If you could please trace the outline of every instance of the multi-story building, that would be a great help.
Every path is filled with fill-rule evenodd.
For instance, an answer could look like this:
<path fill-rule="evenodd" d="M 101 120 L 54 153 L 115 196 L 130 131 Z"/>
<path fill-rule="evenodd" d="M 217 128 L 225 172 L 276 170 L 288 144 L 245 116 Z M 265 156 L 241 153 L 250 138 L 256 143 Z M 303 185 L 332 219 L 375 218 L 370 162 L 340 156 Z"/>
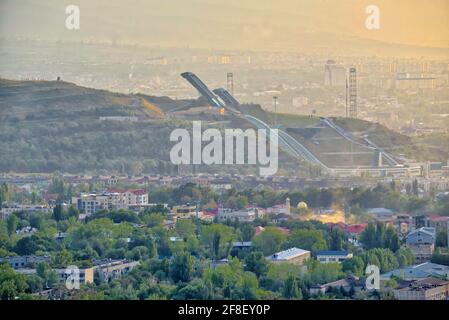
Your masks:
<path fill-rule="evenodd" d="M 397 300 L 447 300 L 449 296 L 449 281 L 435 278 L 426 278 L 411 283 L 404 287 L 394 290 L 394 295 Z"/>
<path fill-rule="evenodd" d="M 345 67 L 336 63 L 334 60 L 328 60 L 325 65 L 325 77 L 324 82 L 325 86 L 338 87 L 338 86 L 343 87 L 346 85 L 347 72 Z"/>
<path fill-rule="evenodd" d="M 125 190 L 119 189 L 110 189 L 106 190 L 109 192 L 113 192 L 123 194 L 125 199 L 125 203 L 127 207 L 136 206 L 144 206 L 148 205 L 148 193 L 146 193 L 144 189 L 129 189 Z"/>
<path fill-rule="evenodd" d="M 148 194 L 142 189 L 131 189 L 127 190 L 115 189 L 111 189 L 100 193 L 82 194 L 78 197 L 72 198 L 72 203 L 76 206 L 78 210 L 86 215 L 90 215 L 102 210 L 114 210 L 127 209 L 131 207 L 139 207 L 148 205 Z"/>
<path fill-rule="evenodd" d="M 76 206 L 78 210 L 88 216 L 94 214 L 99 211 L 104 210 L 114 210 L 125 209 L 128 207 L 123 193 L 118 193 L 105 192 L 97 194 L 95 193 L 87 194 L 81 194 L 81 196 L 72 198 L 72 204 Z"/>
<path fill-rule="evenodd" d="M 435 228 L 423 227 L 410 232 L 406 237 L 406 246 L 411 250 L 415 257 L 416 262 L 420 263 L 429 261 L 433 253 L 435 248 L 436 234 Z"/>

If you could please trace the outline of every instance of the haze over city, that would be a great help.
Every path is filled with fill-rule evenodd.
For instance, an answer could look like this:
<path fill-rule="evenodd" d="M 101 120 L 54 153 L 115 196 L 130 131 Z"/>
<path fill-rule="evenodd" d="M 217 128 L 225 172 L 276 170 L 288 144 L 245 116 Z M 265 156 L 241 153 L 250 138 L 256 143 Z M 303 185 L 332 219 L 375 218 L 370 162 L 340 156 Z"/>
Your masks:
<path fill-rule="evenodd" d="M 449 29 L 449 2 L 442 0 L 425 1 L 421 0 L 379 0 L 374 2 L 366 0 L 346 0 L 342 1 L 320 0 L 282 0 L 278 1 L 260 0 L 230 0 L 223 2 L 212 0 L 168 0 L 164 1 L 152 0 L 132 0 L 124 2 L 119 0 L 75 1 L 81 12 L 81 29 L 76 32 L 70 32 L 64 28 L 65 7 L 73 2 L 65 0 L 20 0 L 1 0 L 0 5 L 0 35 L 8 38 L 18 36 L 34 39 L 85 40 L 108 41 L 154 45 L 183 46 L 209 48 L 276 51 L 296 51 L 307 50 L 309 46 L 322 46 L 331 40 L 331 47 L 347 46 L 347 41 L 353 41 L 357 38 L 368 39 L 397 44 L 449 48 L 449 35 L 444 31 Z M 369 4 L 375 4 L 381 9 L 381 30 L 366 30 L 365 25 L 366 16 L 365 9 Z M 332 41 L 336 36 L 342 43 Z M 354 46 L 364 44 L 350 42 Z"/>

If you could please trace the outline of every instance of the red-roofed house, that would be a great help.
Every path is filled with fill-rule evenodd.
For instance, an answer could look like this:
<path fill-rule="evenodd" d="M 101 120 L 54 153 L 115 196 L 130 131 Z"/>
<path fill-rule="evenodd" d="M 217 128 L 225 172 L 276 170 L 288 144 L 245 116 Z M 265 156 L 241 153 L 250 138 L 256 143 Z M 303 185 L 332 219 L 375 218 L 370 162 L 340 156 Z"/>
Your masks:
<path fill-rule="evenodd" d="M 363 232 L 367 226 L 366 222 L 362 224 L 357 224 L 347 225 L 341 222 L 337 223 L 328 223 L 327 225 L 330 229 L 337 228 L 346 233 L 350 234 L 351 238 L 357 239 L 361 232 Z"/>

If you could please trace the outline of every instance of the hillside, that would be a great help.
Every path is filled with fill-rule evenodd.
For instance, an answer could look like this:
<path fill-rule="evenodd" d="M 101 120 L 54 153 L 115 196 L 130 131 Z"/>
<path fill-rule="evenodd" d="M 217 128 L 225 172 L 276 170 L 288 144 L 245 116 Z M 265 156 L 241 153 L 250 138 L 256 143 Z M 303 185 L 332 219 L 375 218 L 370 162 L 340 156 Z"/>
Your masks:
<path fill-rule="evenodd" d="M 167 97 L 157 97 L 142 95 L 127 95 L 81 87 L 74 84 L 60 81 L 13 81 L 0 79 L 0 172 L 31 172 L 110 173 L 114 172 L 132 174 L 176 173 L 179 169 L 169 161 L 170 144 L 167 139 L 174 128 L 184 127 L 191 130 L 191 120 L 203 120 L 203 126 L 223 128 L 250 128 L 249 123 L 230 114 L 220 115 L 215 109 L 205 106 L 202 100 L 173 100 Z M 241 105 L 240 110 L 287 131 L 302 143 L 324 162 L 336 166 L 359 165 L 371 165 L 372 155 L 343 139 L 329 128 L 321 127 L 320 119 L 315 117 L 269 113 L 255 105 Z M 334 119 L 335 123 L 350 131 L 356 136 L 368 135 L 373 142 L 395 154 L 402 154 L 419 159 L 434 150 L 430 159 L 444 161 L 448 158 L 448 137 L 422 137 L 414 139 L 393 132 L 379 125 L 352 119 Z M 307 165 L 280 152 L 280 173 L 298 174 L 309 171 Z M 203 166 L 195 169 L 205 172 L 255 173 L 254 166 Z M 356 156 L 348 156 L 347 152 L 354 152 Z"/>
<path fill-rule="evenodd" d="M 204 106 L 201 100 L 173 100 L 167 97 L 158 97 L 143 95 L 127 95 L 81 87 L 74 84 L 60 81 L 13 81 L 0 79 L 0 172 L 51 172 L 55 171 L 75 173 L 90 172 L 94 173 L 155 174 L 172 174 L 178 171 L 177 166 L 172 165 L 169 159 L 171 145 L 167 139 L 174 128 L 184 127 L 191 130 L 191 120 L 202 120 L 204 126 L 210 125 L 222 129 L 226 127 L 246 128 L 250 127 L 247 122 L 228 115 L 219 115 L 216 111 Z M 197 170 L 209 172 L 255 173 L 257 169 L 253 166 L 202 166 Z M 297 168 L 297 162 L 281 154 L 281 158 L 286 168 Z"/>

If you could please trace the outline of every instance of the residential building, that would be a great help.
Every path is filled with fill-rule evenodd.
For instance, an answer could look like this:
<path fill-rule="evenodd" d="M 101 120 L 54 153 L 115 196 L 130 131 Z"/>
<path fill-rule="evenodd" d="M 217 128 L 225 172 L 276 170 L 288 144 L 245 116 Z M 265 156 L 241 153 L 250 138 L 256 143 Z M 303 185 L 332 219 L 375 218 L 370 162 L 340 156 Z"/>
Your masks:
<path fill-rule="evenodd" d="M 347 276 L 346 278 L 342 279 L 336 281 L 321 285 L 314 285 L 310 287 L 309 292 L 311 296 L 323 294 L 334 288 L 339 290 L 343 290 L 346 293 L 350 293 L 351 291 L 355 292 L 359 292 L 365 288 L 365 282 L 357 277 L 353 276 Z"/>
<path fill-rule="evenodd" d="M 100 260 L 94 261 L 94 266 L 87 268 L 80 268 L 79 270 L 80 284 L 86 284 L 93 283 L 95 276 L 98 276 L 100 281 L 104 281 L 107 282 L 113 279 L 117 278 L 130 271 L 140 263 L 138 261 L 114 260 L 107 259 L 105 260 Z M 66 281 L 70 274 L 67 269 L 63 268 L 53 269 L 58 276 L 58 281 L 62 282 Z M 24 268 L 25 265 L 15 268 L 17 273 L 28 275 L 33 275 L 37 273 L 36 268 Z"/>
<path fill-rule="evenodd" d="M 34 213 L 41 212 L 50 212 L 50 208 L 48 206 L 44 205 L 26 205 L 14 203 L 10 204 L 6 203 L 3 203 L 0 210 L 0 219 L 6 219 L 10 214 L 18 212 Z"/>
<path fill-rule="evenodd" d="M 306 261 L 310 259 L 311 255 L 311 252 L 309 251 L 293 247 L 287 250 L 276 253 L 266 258 L 271 262 L 276 263 L 290 263 L 294 264 L 303 265 Z"/>
<path fill-rule="evenodd" d="M 394 295 L 397 300 L 448 300 L 449 294 L 449 281 L 435 278 L 427 278 L 419 280 L 410 283 L 408 286 L 400 288 L 394 290 Z"/>
<path fill-rule="evenodd" d="M 397 214 L 395 217 L 394 225 L 401 239 L 405 238 L 407 234 L 411 231 L 415 229 L 415 225 L 414 221 L 413 216 L 406 214 Z"/>
<path fill-rule="evenodd" d="M 94 272 L 98 275 L 100 280 L 106 282 L 119 277 L 131 271 L 135 267 L 139 265 L 139 261 L 115 260 L 110 260 L 102 260 L 94 261 Z"/>
<path fill-rule="evenodd" d="M 146 193 L 144 189 L 129 189 L 125 190 L 121 189 L 109 189 L 106 191 L 113 193 L 118 193 L 123 194 L 125 199 L 125 203 L 127 207 L 136 206 L 144 206 L 148 205 L 148 193 Z"/>
<path fill-rule="evenodd" d="M 80 268 L 79 271 L 79 276 L 80 284 L 86 284 L 93 283 L 94 279 L 94 268 L 92 267 L 90 268 Z M 61 282 L 65 282 L 67 279 L 71 274 L 68 270 L 63 268 L 64 269 L 53 269 L 56 273 L 58 277 L 58 281 Z M 16 272 L 20 274 L 29 275 L 34 275 L 38 272 L 37 271 L 36 269 L 17 269 Z"/>
<path fill-rule="evenodd" d="M 142 189 L 130 189 L 126 190 L 120 189 L 114 189 L 112 188 L 100 193 L 82 194 L 78 197 L 73 197 L 71 203 L 77 207 L 80 212 L 88 216 L 102 210 L 113 210 L 128 209 L 131 207 L 145 207 L 149 206 L 148 201 L 148 194 Z"/>
<path fill-rule="evenodd" d="M 201 218 L 203 214 L 203 212 L 199 210 L 198 206 L 194 205 L 183 205 L 179 206 L 174 206 L 172 210 L 172 213 L 176 219 L 189 219 L 193 217 Z"/>
<path fill-rule="evenodd" d="M 2 263 L 7 261 L 14 270 L 25 268 L 32 266 L 35 266 L 40 263 L 45 262 L 49 262 L 51 257 L 47 256 L 8 256 L 10 257 L 0 258 L 0 262 Z"/>
<path fill-rule="evenodd" d="M 353 254 L 346 251 L 332 251 L 327 250 L 323 251 L 317 251 L 316 256 L 317 260 L 321 263 L 340 263 L 344 261 L 345 260 L 353 258 Z"/>
<path fill-rule="evenodd" d="M 337 87 L 344 87 L 346 83 L 347 73 L 346 69 L 343 65 L 338 64 L 333 60 L 328 60 L 325 65 L 324 71 L 325 71 L 324 85 L 326 86 Z"/>
<path fill-rule="evenodd" d="M 448 230 L 449 224 L 449 217 L 447 216 L 439 216 L 433 215 L 431 216 L 425 217 L 424 220 L 425 227 L 434 228 L 435 228 L 436 232 L 444 232 Z"/>
<path fill-rule="evenodd" d="M 422 227 L 411 232 L 406 236 L 406 246 L 411 250 L 415 257 L 417 263 L 425 262 L 429 261 L 433 253 L 435 248 L 436 234 L 435 228 Z"/>
<path fill-rule="evenodd" d="M 252 247 L 252 242 L 250 241 L 241 241 L 237 242 L 233 242 L 232 245 L 231 252 L 231 256 L 237 256 L 241 253 L 245 253 L 251 251 Z"/>
<path fill-rule="evenodd" d="M 72 204 L 75 205 L 80 212 L 88 216 L 94 214 L 99 211 L 104 210 L 112 210 L 127 209 L 127 203 L 125 197 L 123 193 L 112 192 L 104 192 L 98 194 L 94 193 L 88 194 L 81 194 L 80 197 L 72 197 Z"/>
<path fill-rule="evenodd" d="M 288 198 L 286 198 L 286 200 L 284 204 L 275 205 L 275 206 L 267 208 L 266 210 L 266 214 L 271 215 L 280 215 L 278 214 L 290 215 L 291 213 L 291 208 L 290 199 Z"/>
<path fill-rule="evenodd" d="M 216 216 L 217 217 L 219 221 L 225 221 L 229 219 L 233 221 L 237 220 L 240 222 L 253 222 L 255 219 L 264 217 L 264 213 L 263 210 L 260 210 L 256 208 L 250 208 L 239 210 L 234 210 L 226 208 L 219 208 L 218 212 Z"/>

